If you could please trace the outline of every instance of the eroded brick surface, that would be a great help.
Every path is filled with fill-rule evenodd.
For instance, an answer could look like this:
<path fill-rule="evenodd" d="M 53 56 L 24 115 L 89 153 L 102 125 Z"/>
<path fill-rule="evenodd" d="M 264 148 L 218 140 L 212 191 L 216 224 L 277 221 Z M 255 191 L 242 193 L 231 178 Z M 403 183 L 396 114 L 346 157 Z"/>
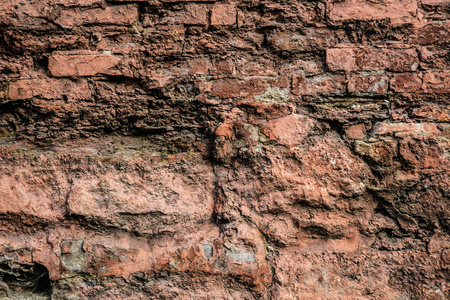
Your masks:
<path fill-rule="evenodd" d="M 0 299 L 450 299 L 448 268 L 450 261 L 450 58 L 450 6 L 447 0 L 240 1 L 174 0 L 2 0 L 0 10 Z"/>

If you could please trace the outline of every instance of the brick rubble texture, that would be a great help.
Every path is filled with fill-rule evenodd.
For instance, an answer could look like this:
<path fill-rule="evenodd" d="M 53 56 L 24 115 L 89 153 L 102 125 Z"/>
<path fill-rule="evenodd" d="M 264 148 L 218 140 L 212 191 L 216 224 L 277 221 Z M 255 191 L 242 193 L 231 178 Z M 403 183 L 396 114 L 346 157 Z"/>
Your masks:
<path fill-rule="evenodd" d="M 1 0 L 0 5 L 0 299 L 450 299 L 450 0 L 241 0 Z"/>

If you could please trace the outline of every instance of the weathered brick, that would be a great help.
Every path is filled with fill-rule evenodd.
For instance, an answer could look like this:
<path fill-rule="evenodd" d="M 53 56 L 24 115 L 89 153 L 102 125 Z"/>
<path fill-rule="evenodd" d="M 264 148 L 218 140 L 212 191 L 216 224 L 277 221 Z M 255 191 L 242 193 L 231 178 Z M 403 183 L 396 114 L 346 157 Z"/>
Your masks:
<path fill-rule="evenodd" d="M 46 10 L 47 4 L 45 1 L 36 1 L 6 0 L 2 0 L 0 3 L 0 24 L 15 27 L 32 29 L 33 28 L 44 28 L 48 23 L 45 19 L 48 15 L 48 10 Z"/>
<path fill-rule="evenodd" d="M 416 71 L 419 65 L 419 60 L 417 51 L 414 49 L 400 49 L 390 50 L 386 49 L 384 52 L 385 58 L 386 56 L 387 63 L 384 67 L 388 70 L 400 72 L 405 71 Z M 377 59 L 384 59 L 383 55 L 384 54 L 380 53 L 380 57 Z"/>
<path fill-rule="evenodd" d="M 342 49 L 339 48 L 335 49 L 327 49 L 326 54 L 326 61 L 328 68 L 332 71 L 337 71 L 341 70 L 350 71 L 355 71 L 359 68 L 356 63 L 356 49 L 352 48 L 344 48 Z"/>
<path fill-rule="evenodd" d="M 427 24 L 419 29 L 413 34 L 408 38 L 408 43 L 413 44 L 428 44 L 439 43 L 443 41 L 446 41 L 450 39 L 450 21 L 445 21 L 447 22 L 443 22 Z"/>
<path fill-rule="evenodd" d="M 45 99 L 49 100 L 56 99 L 62 99 L 64 98 L 82 100 L 88 100 L 92 97 L 86 80 L 73 81 L 69 79 L 53 79 L 47 78 L 45 79 L 29 79 L 16 81 L 10 83 L 8 91 L 8 97 L 12 100 L 22 100 L 34 98 Z"/>
<path fill-rule="evenodd" d="M 217 81 L 212 84 L 211 95 L 223 98 L 237 97 L 248 96 L 256 94 L 262 94 L 267 87 L 265 83 L 257 78 L 243 81 L 236 79 L 226 79 Z"/>
<path fill-rule="evenodd" d="M 450 1 L 448 0 L 425 0 L 421 1 L 421 8 L 420 12 L 423 19 L 438 20 L 448 20 L 450 17 Z"/>
<path fill-rule="evenodd" d="M 54 22 L 64 28 L 71 28 L 78 26 L 93 24 L 129 25 L 135 23 L 138 19 L 138 9 L 136 5 L 132 4 L 123 5 L 107 6 L 104 8 L 95 8 L 86 10 L 70 9 L 61 11 L 60 15 Z"/>
<path fill-rule="evenodd" d="M 436 70 L 424 72 L 423 79 L 423 91 L 426 93 L 434 93 L 439 94 L 450 93 L 450 70 Z"/>
<path fill-rule="evenodd" d="M 393 91 L 402 93 L 413 92 L 419 92 L 422 85 L 422 80 L 418 74 L 414 74 L 406 73 L 404 74 L 394 74 L 390 82 L 390 87 Z"/>
<path fill-rule="evenodd" d="M 276 87 L 287 88 L 288 85 L 287 78 L 282 77 L 275 79 L 271 79 L 260 77 L 252 77 L 245 80 L 233 79 L 224 79 L 216 81 L 211 84 L 210 91 L 211 95 L 222 98 L 236 98 L 240 97 L 245 98 L 252 97 L 264 94 L 268 90 L 272 87 Z"/>
<path fill-rule="evenodd" d="M 421 0 L 421 2 L 423 5 L 436 6 L 450 5 L 450 0 Z"/>
<path fill-rule="evenodd" d="M 165 3 L 169 3 L 186 2 L 211 2 L 211 0 L 160 0 L 161 2 Z M 149 0 L 144 0 L 147 1 Z"/>
<path fill-rule="evenodd" d="M 326 28 L 305 28 L 300 32 L 275 32 L 268 35 L 267 40 L 276 50 L 281 51 L 303 51 L 313 49 L 331 47 L 337 44 L 337 39 L 334 35 L 334 32 Z"/>
<path fill-rule="evenodd" d="M 383 0 L 379 1 L 361 0 L 346 0 L 330 4 L 329 12 L 328 16 L 331 21 L 338 22 L 350 20 L 376 20 L 389 18 L 392 23 L 405 23 L 412 22 L 416 16 L 417 8 L 417 1 L 413 0 Z"/>
<path fill-rule="evenodd" d="M 373 134 L 380 135 L 395 135 L 399 136 L 416 135 L 440 135 L 443 131 L 439 130 L 437 124 L 431 123 L 386 123 L 382 122 L 375 125 L 373 130 Z"/>
<path fill-rule="evenodd" d="M 185 29 L 183 25 L 164 25 L 161 26 L 145 28 L 143 32 L 144 42 L 149 54 L 154 55 L 160 55 L 178 53 L 182 51 L 183 44 L 185 37 Z"/>
<path fill-rule="evenodd" d="M 215 26 L 226 25 L 231 25 L 236 23 L 237 16 L 237 12 L 236 7 L 234 4 L 217 4 L 213 6 L 211 13 L 211 25 Z"/>
<path fill-rule="evenodd" d="M 325 8 L 323 3 L 312 2 L 308 1 L 264 1 L 264 13 L 261 22 L 263 26 L 276 25 L 280 23 L 301 23 L 310 25 L 316 25 L 319 20 L 322 20 L 322 15 Z"/>
<path fill-rule="evenodd" d="M 272 60 L 261 57 L 242 57 L 240 58 L 236 58 L 236 71 L 239 76 L 274 76 L 278 74 L 278 69 Z"/>
<path fill-rule="evenodd" d="M 388 89 L 388 80 L 387 76 L 383 73 L 379 74 L 379 73 L 373 74 L 375 73 L 359 73 L 361 74 L 356 74 L 351 77 L 348 84 L 348 88 L 349 92 L 360 92 L 381 94 L 385 94 Z"/>
<path fill-rule="evenodd" d="M 353 139 L 365 139 L 367 135 L 366 128 L 364 124 L 357 124 L 359 125 L 354 125 L 349 127 L 346 131 L 346 134 L 348 138 Z"/>
<path fill-rule="evenodd" d="M 295 74 L 316 75 L 325 72 L 325 63 L 321 60 L 316 60 L 312 59 L 310 60 L 296 59 L 293 61 L 285 62 L 281 64 L 278 71 L 282 74 Z"/>
<path fill-rule="evenodd" d="M 197 25 L 208 25 L 208 14 L 209 10 L 208 10 L 207 6 L 199 4 L 186 4 L 182 10 L 171 12 L 170 11 L 167 17 L 162 19 L 162 23 L 176 24 Z"/>
<path fill-rule="evenodd" d="M 195 59 L 189 61 L 189 65 L 190 71 L 189 69 L 189 74 L 197 75 L 201 75 L 210 74 L 213 67 L 212 63 L 211 63 L 210 59 L 204 57 Z"/>
<path fill-rule="evenodd" d="M 236 67 L 234 61 L 229 57 L 225 59 L 219 59 L 213 60 L 213 64 L 214 68 L 212 70 L 212 74 L 218 76 L 226 76 L 235 75 L 236 71 Z"/>
<path fill-rule="evenodd" d="M 129 3 L 144 2 L 148 2 L 148 0 L 106 0 L 106 2 L 114 2 Z M 179 0 L 179 1 L 176 2 L 183 2 L 183 0 Z M 160 1 L 163 2 L 169 2 L 167 1 Z M 61 0 L 63 1 L 65 0 Z M 200 2 L 199 0 L 198 2 Z M 184 0 L 185 1 L 187 0 Z"/>
<path fill-rule="evenodd" d="M 450 104 L 441 106 L 433 104 L 428 104 L 430 105 L 424 105 L 420 107 L 413 110 L 411 114 L 411 116 L 415 118 L 419 118 L 431 122 L 450 122 Z"/>
<path fill-rule="evenodd" d="M 345 77 L 340 75 L 325 74 L 309 77 L 298 75 L 294 75 L 292 82 L 292 93 L 295 95 L 304 95 L 327 94 L 335 94 L 344 93 L 346 90 L 346 82 Z"/>
<path fill-rule="evenodd" d="M 92 76 L 103 73 L 111 73 L 110 69 L 118 64 L 121 60 L 121 58 L 108 54 L 102 54 L 95 52 L 84 52 L 76 51 L 74 52 L 56 52 L 51 55 L 49 59 L 48 66 L 50 71 L 53 76 L 58 77 Z"/>
<path fill-rule="evenodd" d="M 313 120 L 301 115 L 295 114 L 291 114 L 291 115 L 273 120 L 272 120 L 265 124 L 261 128 L 261 132 L 267 136 L 271 140 L 275 141 L 280 144 L 290 148 L 299 144 L 308 134 L 311 128 L 314 124 Z"/>
<path fill-rule="evenodd" d="M 47 1 L 48 5 L 52 5 L 56 4 L 68 7 L 73 6 L 85 6 L 85 7 L 94 5 L 95 4 L 99 4 L 103 3 L 103 0 L 45 0 L 42 2 Z M 119 1 L 121 0 L 117 0 Z"/>
<path fill-rule="evenodd" d="M 421 69 L 450 69 L 450 61 L 447 56 L 448 56 L 448 51 L 445 47 L 433 46 L 419 48 L 420 54 L 421 64 L 420 62 Z"/>
<path fill-rule="evenodd" d="M 367 48 L 347 48 L 345 49 L 327 49 L 326 56 L 326 60 L 328 67 L 331 71 L 336 71 L 343 70 L 348 72 L 360 70 L 380 70 L 403 71 L 413 71 L 417 70 L 419 63 L 418 55 L 415 49 L 389 49 Z"/>

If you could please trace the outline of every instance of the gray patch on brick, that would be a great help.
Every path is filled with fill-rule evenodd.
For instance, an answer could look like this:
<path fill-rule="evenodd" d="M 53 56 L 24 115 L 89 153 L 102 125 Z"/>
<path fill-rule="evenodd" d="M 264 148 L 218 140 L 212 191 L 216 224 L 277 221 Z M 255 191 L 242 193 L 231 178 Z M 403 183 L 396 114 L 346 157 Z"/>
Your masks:
<path fill-rule="evenodd" d="M 271 87 L 266 90 L 264 94 L 255 96 L 254 99 L 256 102 L 273 103 L 283 103 L 289 101 L 289 93 L 288 89 L 284 88 L 275 87 Z"/>

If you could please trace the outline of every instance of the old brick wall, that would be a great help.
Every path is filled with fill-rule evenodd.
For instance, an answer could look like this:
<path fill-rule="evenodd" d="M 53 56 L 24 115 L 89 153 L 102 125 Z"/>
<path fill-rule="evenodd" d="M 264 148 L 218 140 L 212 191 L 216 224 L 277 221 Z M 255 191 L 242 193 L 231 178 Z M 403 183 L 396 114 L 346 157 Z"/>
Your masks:
<path fill-rule="evenodd" d="M 450 293 L 450 0 L 251 0 L 233 1 L 193 0 L 1 0 L 0 13 L 0 299 L 449 299 Z"/>

